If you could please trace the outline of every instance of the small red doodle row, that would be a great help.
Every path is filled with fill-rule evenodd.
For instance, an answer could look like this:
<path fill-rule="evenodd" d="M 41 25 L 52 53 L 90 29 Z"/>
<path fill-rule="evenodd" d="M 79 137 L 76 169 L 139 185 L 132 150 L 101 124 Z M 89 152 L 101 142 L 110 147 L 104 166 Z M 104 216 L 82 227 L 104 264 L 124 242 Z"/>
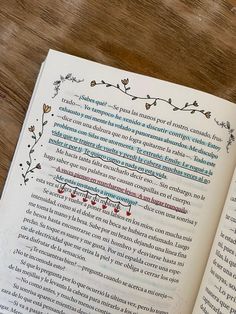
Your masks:
<path fill-rule="evenodd" d="M 116 214 L 122 211 L 122 207 L 124 208 L 128 208 L 126 211 L 126 215 L 129 216 L 131 215 L 131 205 L 129 204 L 124 204 L 119 201 L 116 202 L 108 197 L 104 197 L 97 194 L 92 193 L 88 191 L 85 191 L 79 188 L 74 188 L 74 190 L 70 192 L 70 196 L 71 198 L 75 198 L 79 195 L 76 192 L 76 190 L 78 190 L 85 194 L 83 198 L 82 199 L 83 202 L 87 202 L 90 201 L 90 202 L 93 206 L 97 204 L 97 200 L 100 199 L 98 200 L 104 199 L 105 201 L 102 205 L 102 209 L 105 209 L 109 206 L 107 205 L 115 206 L 113 209 L 114 213 L 116 213 Z M 64 183 L 60 188 L 59 186 L 58 190 L 57 190 L 59 194 L 63 194 L 65 191 L 65 186 L 70 184 L 68 184 Z M 94 197 L 90 199 L 89 198 L 88 196 Z M 109 205 L 108 203 L 109 201 Z"/>

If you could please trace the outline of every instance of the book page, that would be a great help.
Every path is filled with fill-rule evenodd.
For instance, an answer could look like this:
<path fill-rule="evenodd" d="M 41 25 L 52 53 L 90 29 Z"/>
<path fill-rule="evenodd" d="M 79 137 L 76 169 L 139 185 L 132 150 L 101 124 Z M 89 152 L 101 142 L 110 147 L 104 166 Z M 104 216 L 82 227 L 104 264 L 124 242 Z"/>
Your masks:
<path fill-rule="evenodd" d="M 46 60 L 11 169 L 0 210 L 0 313 L 130 313 L 190 314 L 193 306 L 235 165 L 236 149 L 233 126 L 236 122 L 236 107 L 230 103 L 216 97 L 181 86 L 117 69 L 56 52 L 50 51 Z"/>
<path fill-rule="evenodd" d="M 224 209 L 221 218 L 210 256 L 197 300 L 194 309 L 194 313 L 198 314 L 201 313 L 216 313 L 220 314 L 229 313 L 236 313 L 236 170 L 234 175 Z"/>

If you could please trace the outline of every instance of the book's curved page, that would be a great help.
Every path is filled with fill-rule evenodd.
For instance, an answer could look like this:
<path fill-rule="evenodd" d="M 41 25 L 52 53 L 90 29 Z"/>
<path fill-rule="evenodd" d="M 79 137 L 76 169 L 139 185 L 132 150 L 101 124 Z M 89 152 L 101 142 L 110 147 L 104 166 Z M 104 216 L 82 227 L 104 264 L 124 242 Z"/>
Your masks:
<path fill-rule="evenodd" d="M 234 125 L 236 125 L 236 106 L 227 101 L 192 89 L 106 66 L 51 50 L 46 59 L 43 71 L 27 117 L 5 189 L 0 211 L 0 313 L 129 313 L 190 314 L 193 306 L 235 165 L 236 150 Z"/>
<path fill-rule="evenodd" d="M 214 241 L 203 279 L 193 313 L 195 314 L 206 313 L 214 313 L 223 314 L 225 313 L 236 314 L 236 169 L 234 174 L 228 195 Z"/>

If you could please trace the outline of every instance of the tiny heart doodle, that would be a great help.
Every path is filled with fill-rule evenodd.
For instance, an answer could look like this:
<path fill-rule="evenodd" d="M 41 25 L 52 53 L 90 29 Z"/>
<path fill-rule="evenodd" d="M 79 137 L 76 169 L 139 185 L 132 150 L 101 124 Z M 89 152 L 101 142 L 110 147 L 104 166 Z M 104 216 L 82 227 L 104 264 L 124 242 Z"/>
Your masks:
<path fill-rule="evenodd" d="M 71 198 L 75 198 L 77 196 L 76 192 L 77 188 L 75 188 L 71 193 Z"/>
<path fill-rule="evenodd" d="M 87 202 L 88 200 L 88 192 L 87 190 L 85 197 L 84 196 L 82 200 L 84 201 L 82 202 Z"/>
<path fill-rule="evenodd" d="M 131 205 L 129 205 L 129 209 L 126 211 L 126 215 L 129 216 L 131 215 Z"/>
<path fill-rule="evenodd" d="M 94 205 L 96 205 L 96 200 L 98 196 L 96 193 L 95 196 L 93 200 L 91 200 L 91 204 Z"/>
<path fill-rule="evenodd" d="M 104 204 L 102 204 L 102 209 L 106 209 L 107 207 L 108 198 L 106 198 L 106 200 Z"/>
<path fill-rule="evenodd" d="M 119 213 L 120 209 L 120 202 L 118 202 L 118 205 L 114 208 L 114 212 L 117 213 Z"/>
<path fill-rule="evenodd" d="M 117 213 L 120 211 L 117 207 L 115 209 L 114 207 L 114 212 Z"/>
<path fill-rule="evenodd" d="M 63 194 L 65 190 L 65 185 L 67 184 L 65 184 L 61 185 L 58 189 L 58 192 L 59 194 Z"/>

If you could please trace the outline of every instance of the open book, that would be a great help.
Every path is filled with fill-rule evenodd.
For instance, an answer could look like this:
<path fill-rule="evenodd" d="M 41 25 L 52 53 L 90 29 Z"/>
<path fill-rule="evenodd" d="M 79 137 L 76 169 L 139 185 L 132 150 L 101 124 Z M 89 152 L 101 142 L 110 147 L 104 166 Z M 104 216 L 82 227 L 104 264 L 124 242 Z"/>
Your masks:
<path fill-rule="evenodd" d="M 125 313 L 129 314 L 146 313 L 168 314 L 213 313 L 236 313 L 236 176 L 234 172 L 236 157 L 235 131 L 236 121 L 236 106 L 229 102 L 202 92 L 156 79 L 128 72 L 50 50 L 45 61 L 42 65 L 1 199 L 0 216 L 0 313 L 70 314 L 77 313 Z"/>

